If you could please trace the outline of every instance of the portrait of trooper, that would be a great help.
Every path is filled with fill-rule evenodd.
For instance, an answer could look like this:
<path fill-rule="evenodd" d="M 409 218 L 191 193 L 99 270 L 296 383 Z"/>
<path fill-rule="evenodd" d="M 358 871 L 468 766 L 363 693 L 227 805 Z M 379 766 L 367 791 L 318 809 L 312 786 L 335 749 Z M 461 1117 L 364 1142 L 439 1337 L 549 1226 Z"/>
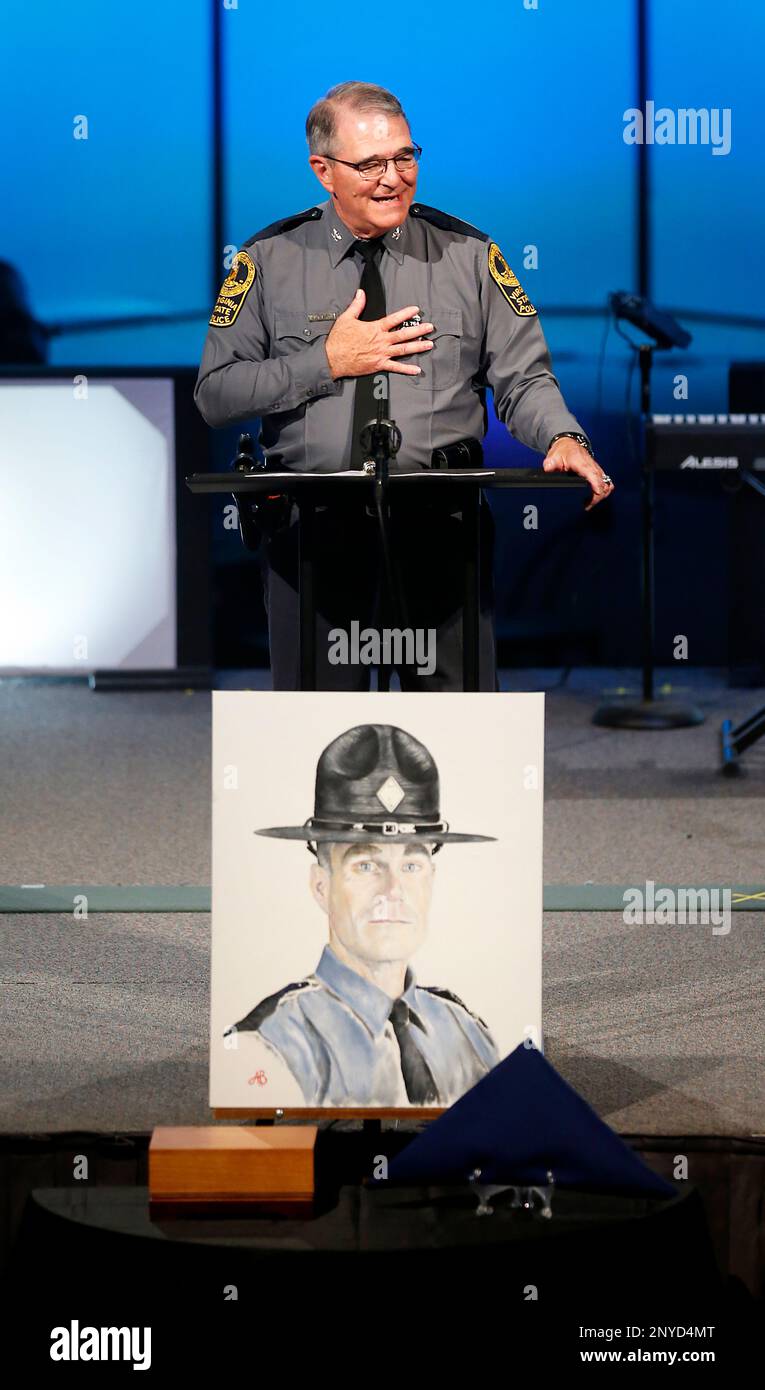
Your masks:
<path fill-rule="evenodd" d="M 291 1071 L 307 1106 L 370 1107 L 447 1106 L 457 1099 L 499 1062 L 498 1050 L 486 1024 L 445 983 L 419 983 L 410 962 L 431 931 L 430 910 L 438 855 L 445 846 L 494 841 L 496 837 L 453 830 L 441 817 L 438 767 L 427 747 L 409 733 L 393 725 L 369 723 L 347 729 L 325 747 L 317 764 L 314 813 L 303 825 L 258 829 L 257 835 L 304 842 L 314 857 L 309 873 L 309 889 L 315 905 L 326 917 L 327 941 L 314 971 L 263 999 L 225 1033 L 252 1034 Z"/>

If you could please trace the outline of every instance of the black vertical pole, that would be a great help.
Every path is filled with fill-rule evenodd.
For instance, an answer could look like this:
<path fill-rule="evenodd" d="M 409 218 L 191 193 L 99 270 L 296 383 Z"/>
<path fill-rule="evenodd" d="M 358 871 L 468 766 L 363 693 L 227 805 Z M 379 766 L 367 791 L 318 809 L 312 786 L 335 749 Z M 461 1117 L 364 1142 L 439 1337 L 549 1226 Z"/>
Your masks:
<path fill-rule="evenodd" d="M 462 520 L 463 565 L 464 585 L 462 634 L 463 646 L 463 691 L 479 691 L 480 563 L 480 521 L 481 489 L 476 485 L 465 484 L 463 489 Z"/>
<path fill-rule="evenodd" d="M 652 460 L 647 460 L 645 426 L 650 409 L 650 379 L 652 366 L 653 348 L 650 344 L 641 344 L 639 350 L 641 393 L 641 411 L 643 422 L 643 451 L 641 481 L 642 536 L 642 594 L 643 616 L 642 649 L 642 698 L 646 703 L 654 700 L 655 599 L 654 590 L 654 494 L 655 478 Z"/>
<path fill-rule="evenodd" d="M 316 661 L 316 623 L 314 577 L 315 543 L 315 504 L 313 492 L 304 487 L 297 495 L 299 518 L 298 526 L 299 550 L 298 566 L 299 572 L 299 681 L 301 690 L 315 690 L 317 686 Z"/>
<path fill-rule="evenodd" d="M 642 698 L 646 703 L 654 700 L 654 664 L 655 624 L 653 520 L 654 498 L 654 474 L 645 456 L 645 424 L 650 406 L 650 376 L 653 354 L 651 346 L 643 345 L 640 349 L 641 416 L 643 424 L 641 490 L 643 544 L 642 567 L 643 626 L 642 641 Z M 651 279 L 650 170 L 645 127 L 644 123 L 643 140 L 638 146 L 637 195 L 637 289 L 640 296 L 650 298 Z M 649 78 L 649 0 L 636 0 L 637 40 L 637 107 L 643 112 L 645 123 Z"/>
<path fill-rule="evenodd" d="M 650 298 L 651 278 L 650 176 L 648 150 L 644 132 L 644 138 L 637 148 L 636 229 L 637 294 Z M 645 114 L 649 80 L 649 0 L 636 0 L 637 108 Z"/>
<path fill-rule="evenodd" d="M 640 471 L 642 535 L 641 540 L 642 620 L 642 700 L 640 705 L 603 704 L 595 712 L 593 722 L 600 726 L 618 728 L 658 729 L 690 726 L 703 722 L 703 715 L 693 707 L 668 703 L 654 698 L 655 622 L 654 565 L 654 494 L 655 484 L 653 461 L 646 458 L 647 436 L 645 426 L 650 412 L 650 379 L 653 349 L 646 343 L 639 348 L 641 392 L 640 402 L 642 430 Z M 644 115 L 643 141 L 637 146 L 637 164 L 635 220 L 636 247 L 635 268 L 638 295 L 650 299 L 652 289 L 651 194 L 649 152 L 645 138 L 646 106 L 649 96 L 650 70 L 650 0 L 635 0 L 636 84 L 636 106 Z"/>
<path fill-rule="evenodd" d="M 224 188 L 223 69 L 222 36 L 223 8 L 222 0 L 210 0 L 211 10 L 211 240 L 210 254 L 211 289 L 210 300 L 214 304 L 222 279 L 222 255 L 225 242 L 224 219 Z"/>

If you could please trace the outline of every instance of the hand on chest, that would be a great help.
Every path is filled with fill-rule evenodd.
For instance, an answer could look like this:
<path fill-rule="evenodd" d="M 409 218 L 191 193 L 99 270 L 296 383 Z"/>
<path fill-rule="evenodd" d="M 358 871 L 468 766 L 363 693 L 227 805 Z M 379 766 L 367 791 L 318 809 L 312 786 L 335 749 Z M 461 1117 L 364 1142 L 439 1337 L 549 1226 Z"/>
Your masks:
<path fill-rule="evenodd" d="M 437 391 L 453 387 L 458 381 L 468 379 L 477 371 L 480 335 L 473 320 L 478 318 L 478 305 L 460 301 L 459 291 L 445 276 L 442 286 L 432 264 L 405 260 L 400 266 L 391 258 L 383 258 L 381 274 L 385 296 L 385 313 L 389 314 L 415 304 L 420 311 L 404 320 L 406 326 L 429 322 L 435 326 L 426 336 L 435 344 L 431 352 L 405 355 L 401 361 L 419 365 L 422 369 L 419 375 L 398 374 L 397 380 L 406 390 Z M 360 284 L 361 270 L 353 259 L 341 262 L 334 270 L 328 262 L 321 273 L 303 286 L 285 287 L 272 307 L 273 356 L 288 355 L 310 345 L 330 332 L 338 315 L 348 308 Z"/>

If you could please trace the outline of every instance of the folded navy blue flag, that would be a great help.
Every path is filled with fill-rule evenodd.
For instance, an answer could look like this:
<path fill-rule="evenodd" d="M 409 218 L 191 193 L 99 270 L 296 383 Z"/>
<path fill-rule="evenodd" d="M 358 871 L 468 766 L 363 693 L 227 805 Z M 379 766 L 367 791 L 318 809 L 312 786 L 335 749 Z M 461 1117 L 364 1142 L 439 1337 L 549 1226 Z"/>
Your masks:
<path fill-rule="evenodd" d="M 465 1182 L 475 1169 L 481 1169 L 481 1184 L 544 1185 L 551 1169 L 556 1187 L 638 1196 L 668 1198 L 677 1196 L 676 1188 L 652 1171 L 596 1114 L 534 1046 L 520 1045 L 411 1142 L 389 1165 L 388 1182 L 427 1184 L 456 1181 Z"/>

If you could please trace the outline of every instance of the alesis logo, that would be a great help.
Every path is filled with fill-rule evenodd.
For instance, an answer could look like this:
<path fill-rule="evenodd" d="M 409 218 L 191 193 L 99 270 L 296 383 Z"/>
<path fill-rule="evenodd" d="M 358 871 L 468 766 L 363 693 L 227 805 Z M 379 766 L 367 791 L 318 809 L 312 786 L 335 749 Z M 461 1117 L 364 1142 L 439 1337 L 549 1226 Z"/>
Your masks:
<path fill-rule="evenodd" d="M 680 469 L 710 469 L 714 470 L 729 469 L 737 469 L 740 461 L 734 456 L 704 456 L 700 458 L 695 455 L 690 455 L 680 463 Z"/>

